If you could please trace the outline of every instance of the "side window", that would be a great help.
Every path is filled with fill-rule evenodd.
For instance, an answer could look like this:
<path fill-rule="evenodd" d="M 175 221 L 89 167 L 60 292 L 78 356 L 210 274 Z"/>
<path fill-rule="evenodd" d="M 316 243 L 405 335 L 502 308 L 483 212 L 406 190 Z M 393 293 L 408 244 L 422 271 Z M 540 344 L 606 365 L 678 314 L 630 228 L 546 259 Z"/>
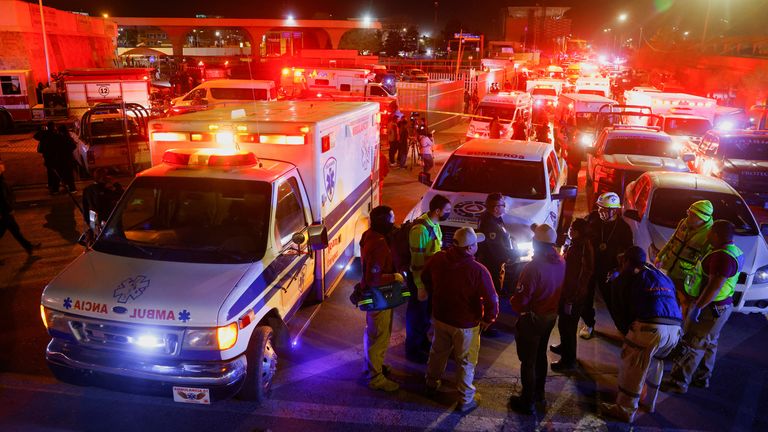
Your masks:
<path fill-rule="evenodd" d="M 547 165 L 548 177 L 550 193 L 553 193 L 556 187 L 559 176 L 559 168 L 553 151 L 547 158 Z"/>
<path fill-rule="evenodd" d="M 21 95 L 21 86 L 20 82 L 19 77 L 15 76 L 0 76 L 0 94 L 5 95 Z"/>
<path fill-rule="evenodd" d="M 370 88 L 370 95 L 373 96 L 388 96 L 384 90 L 380 87 L 374 86 Z"/>
<path fill-rule="evenodd" d="M 349 84 L 341 84 L 339 90 L 342 91 L 346 92 L 351 91 L 351 85 Z"/>
<path fill-rule="evenodd" d="M 643 178 L 636 194 L 635 203 L 635 207 L 640 215 L 644 215 L 647 206 L 650 189 L 650 183 L 647 178 Z"/>
<path fill-rule="evenodd" d="M 277 202 L 275 218 L 276 222 L 276 234 L 278 245 L 283 246 L 290 242 L 292 235 L 307 226 L 306 218 L 301 200 L 300 190 L 297 183 L 296 178 L 292 177 L 281 183 L 277 192 Z"/>

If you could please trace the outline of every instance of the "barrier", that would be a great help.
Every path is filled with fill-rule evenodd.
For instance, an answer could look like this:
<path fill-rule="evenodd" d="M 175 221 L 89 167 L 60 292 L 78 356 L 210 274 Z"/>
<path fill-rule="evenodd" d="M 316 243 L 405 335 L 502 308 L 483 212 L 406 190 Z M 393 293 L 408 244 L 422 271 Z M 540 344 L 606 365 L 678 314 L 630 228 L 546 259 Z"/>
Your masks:
<path fill-rule="evenodd" d="M 415 111 L 427 114 L 427 124 L 430 129 L 441 130 L 451 127 L 460 121 L 464 108 L 464 81 L 440 81 L 424 83 L 402 82 L 397 83 L 399 109 L 404 112 Z"/>

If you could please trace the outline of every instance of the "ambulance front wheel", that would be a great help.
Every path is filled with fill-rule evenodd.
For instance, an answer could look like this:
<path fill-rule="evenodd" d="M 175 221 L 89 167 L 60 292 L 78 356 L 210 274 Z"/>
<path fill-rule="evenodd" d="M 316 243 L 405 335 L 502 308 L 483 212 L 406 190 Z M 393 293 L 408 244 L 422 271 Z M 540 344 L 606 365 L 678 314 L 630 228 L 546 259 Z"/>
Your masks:
<path fill-rule="evenodd" d="M 277 355 L 274 349 L 273 340 L 273 331 L 271 327 L 267 326 L 261 326 L 256 328 L 252 336 L 246 356 L 247 360 L 247 372 L 244 384 L 238 395 L 241 400 L 253 401 L 259 404 L 263 403 L 270 395 L 273 381 L 277 367 Z"/>

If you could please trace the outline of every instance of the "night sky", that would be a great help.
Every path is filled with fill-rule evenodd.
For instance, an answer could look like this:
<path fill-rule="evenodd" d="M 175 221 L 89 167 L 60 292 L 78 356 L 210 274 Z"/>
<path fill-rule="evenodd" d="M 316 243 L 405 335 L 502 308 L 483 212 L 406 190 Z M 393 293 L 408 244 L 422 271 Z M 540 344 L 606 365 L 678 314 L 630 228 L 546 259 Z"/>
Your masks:
<path fill-rule="evenodd" d="M 624 25 L 633 27 L 663 25 L 684 27 L 694 33 L 701 30 L 708 1 L 712 2 L 710 29 L 714 26 L 725 32 L 747 34 L 767 34 L 768 0 L 550 0 L 527 1 L 491 0 L 439 0 L 438 32 L 451 20 L 458 20 L 471 31 L 493 33 L 499 29 L 499 10 L 505 6 L 569 6 L 573 8 L 567 15 L 574 19 L 574 36 L 590 37 L 605 27 L 616 25 L 616 17 L 621 12 L 628 12 L 631 18 Z M 157 0 L 44 0 L 45 5 L 67 10 L 84 11 L 96 16 L 106 12 L 113 16 L 144 16 L 191 17 L 197 14 L 220 15 L 226 17 L 281 18 L 292 12 L 297 19 L 312 18 L 316 13 L 331 14 L 335 20 L 361 16 L 367 12 L 377 18 L 391 18 L 400 22 L 413 22 L 424 32 L 434 32 L 434 0 L 393 0 L 383 1 L 361 0 L 283 0 L 265 1 Z"/>

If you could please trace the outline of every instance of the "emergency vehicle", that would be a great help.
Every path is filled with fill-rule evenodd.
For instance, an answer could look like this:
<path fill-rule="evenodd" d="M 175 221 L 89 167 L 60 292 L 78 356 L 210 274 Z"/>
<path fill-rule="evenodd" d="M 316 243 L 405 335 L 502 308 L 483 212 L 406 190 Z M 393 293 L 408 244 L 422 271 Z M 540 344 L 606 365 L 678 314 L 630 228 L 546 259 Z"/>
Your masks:
<path fill-rule="evenodd" d="M 652 262 L 658 253 L 672 236 L 679 222 L 686 217 L 686 211 L 692 203 L 701 200 L 708 200 L 713 204 L 715 218 L 728 220 L 735 225 L 734 244 L 744 252 L 744 266 L 741 270 L 734 293 L 734 311 L 745 313 L 768 313 L 768 246 L 751 210 L 736 190 L 723 180 L 696 174 L 653 171 L 644 174 L 626 187 L 623 216 L 633 232 L 634 243 L 648 252 L 648 259 Z"/>
<path fill-rule="evenodd" d="M 530 80 L 526 82 L 526 89 L 528 93 L 530 93 L 533 100 L 534 109 L 549 108 L 554 108 L 557 104 L 557 99 L 563 90 L 565 83 L 563 80 L 555 79 L 540 79 L 536 80 Z"/>
<path fill-rule="evenodd" d="M 270 101 L 277 100 L 277 92 L 274 82 L 270 80 L 254 80 L 222 79 L 205 81 L 184 95 L 171 100 L 171 114 L 182 114 L 188 112 L 216 107 L 232 106 L 254 101 Z"/>
<path fill-rule="evenodd" d="M 611 84 L 609 78 L 595 77 L 579 77 L 575 83 L 575 92 L 581 94 L 591 94 L 605 97 L 609 97 L 611 93 Z"/>
<path fill-rule="evenodd" d="M 566 156 L 570 153 L 577 153 L 582 161 L 586 158 L 585 149 L 593 146 L 598 127 L 598 115 L 601 108 L 607 105 L 616 105 L 617 102 L 606 97 L 590 94 L 565 93 L 560 95 L 553 123 L 555 133 L 554 134 L 556 142 Z"/>
<path fill-rule="evenodd" d="M 359 238 L 369 225 L 368 212 L 378 204 L 378 105 L 373 103 L 319 103 L 280 101 L 249 104 L 240 109 L 221 108 L 156 120 L 150 123 L 153 168 L 143 171 L 133 180 L 92 246 L 47 285 L 41 299 L 41 315 L 52 339 L 46 350 L 47 363 L 60 380 L 169 395 L 179 402 L 204 403 L 236 394 L 248 400 L 262 401 L 267 397 L 277 366 L 276 346 L 294 345 L 286 324 L 305 298 L 322 300 L 337 286 L 357 251 Z"/>
<path fill-rule="evenodd" d="M 518 118 L 523 117 L 529 129 L 532 116 L 532 99 L 529 93 L 518 91 L 493 93 L 485 95 L 476 109 L 473 117 L 471 118 L 466 135 L 469 138 L 488 138 L 489 134 L 489 125 L 492 119 L 497 116 L 499 117 L 501 129 L 501 138 L 505 138 L 509 139 L 513 133 L 512 125 Z"/>
<path fill-rule="evenodd" d="M 532 257 L 532 232 L 530 228 L 532 223 L 545 223 L 557 229 L 562 211 L 562 200 L 576 198 L 576 185 L 566 185 L 567 165 L 556 153 L 553 144 L 529 141 L 490 139 L 474 139 L 466 142 L 452 153 L 424 196 L 409 213 L 405 220 L 411 220 L 428 211 L 430 200 L 437 194 L 447 197 L 452 203 L 452 212 L 449 218 L 440 224 L 443 237 L 443 247 L 452 245 L 453 235 L 457 229 L 467 226 L 477 228 L 480 215 L 485 211 L 485 200 L 488 194 L 498 192 L 503 194 L 506 207 L 503 221 L 522 262 L 530 261 Z"/>
<path fill-rule="evenodd" d="M 594 146 L 587 149 L 586 198 L 590 211 L 594 205 L 596 197 L 607 192 L 616 192 L 621 198 L 627 184 L 635 180 L 646 171 L 666 171 L 689 172 L 686 162 L 689 158 L 682 159 L 671 137 L 655 127 L 620 124 L 613 125 L 602 129 L 599 133 Z"/>
<path fill-rule="evenodd" d="M 706 175 L 718 177 L 723 179 L 741 194 L 748 203 L 768 208 L 768 131 L 750 130 L 735 130 L 727 131 L 711 130 L 705 134 L 700 143 L 692 152 L 689 165 L 692 171 Z"/>
<path fill-rule="evenodd" d="M 638 105 L 650 107 L 654 114 L 663 116 L 666 118 L 673 117 L 677 114 L 696 116 L 708 120 L 710 125 L 713 123 L 716 112 L 716 100 L 704 97 L 682 93 L 670 93 L 657 91 L 637 90 L 624 91 L 625 101 L 626 105 Z"/>
<path fill-rule="evenodd" d="M 32 117 L 32 108 L 37 102 L 34 84 L 30 70 L 6 70 L 0 72 L 0 131 L 6 131 L 12 129 L 14 122 L 30 121 Z"/>
<path fill-rule="evenodd" d="M 396 101 L 397 93 L 394 75 L 386 75 L 381 82 L 370 82 L 369 77 L 372 72 L 367 69 L 306 68 L 285 68 L 282 72 L 281 85 L 289 96 L 314 97 L 321 97 L 325 95 L 357 97 L 387 103 Z M 383 98 L 387 100 L 380 100 L 376 98 Z"/>

